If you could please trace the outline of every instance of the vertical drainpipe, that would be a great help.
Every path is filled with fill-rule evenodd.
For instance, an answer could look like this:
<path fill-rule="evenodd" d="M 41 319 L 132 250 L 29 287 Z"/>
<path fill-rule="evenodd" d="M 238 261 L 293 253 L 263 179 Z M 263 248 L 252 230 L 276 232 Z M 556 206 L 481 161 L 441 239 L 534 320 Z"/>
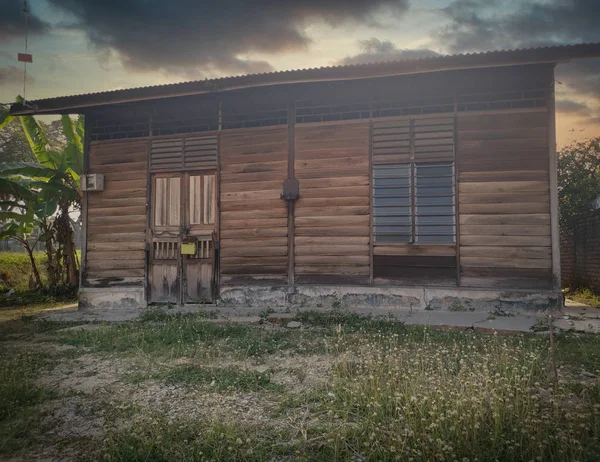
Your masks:
<path fill-rule="evenodd" d="M 220 213 L 220 200 L 221 180 L 220 176 L 221 172 L 221 136 L 223 115 L 222 102 L 220 100 L 218 104 L 217 125 L 217 154 L 216 177 L 216 205 L 217 209 L 216 224 L 216 233 L 214 255 L 214 266 L 213 270 L 214 288 L 214 292 L 213 301 L 218 301 L 220 294 L 220 224 L 221 220 Z"/>
<path fill-rule="evenodd" d="M 152 193 L 152 177 L 150 169 L 151 165 L 151 149 L 153 132 L 152 131 L 152 115 L 148 115 L 148 131 L 147 154 L 147 173 L 146 222 L 146 234 L 145 257 L 145 268 L 144 289 L 146 304 L 150 303 L 151 289 L 150 281 L 151 261 L 151 252 L 153 251 L 151 227 Z"/>
<path fill-rule="evenodd" d="M 294 241 L 295 231 L 294 214 L 295 204 L 294 200 L 288 200 L 288 222 L 287 226 L 288 234 L 288 295 L 293 294 L 295 290 L 295 252 Z M 288 179 L 293 179 L 295 175 L 295 167 L 294 165 L 295 159 L 295 99 L 294 97 L 288 104 L 287 118 L 288 126 Z"/>

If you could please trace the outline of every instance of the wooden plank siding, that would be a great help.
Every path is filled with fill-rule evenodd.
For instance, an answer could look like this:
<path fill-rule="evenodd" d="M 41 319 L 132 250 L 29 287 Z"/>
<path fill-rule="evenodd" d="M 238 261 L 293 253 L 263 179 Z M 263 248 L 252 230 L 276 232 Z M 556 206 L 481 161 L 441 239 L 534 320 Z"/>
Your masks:
<path fill-rule="evenodd" d="M 458 146 L 457 151 L 459 184 L 461 285 L 474 287 L 527 288 L 551 288 L 552 277 L 548 143 L 548 112 L 544 109 L 537 112 L 518 112 L 503 114 L 482 114 L 478 115 L 460 114 L 457 119 Z"/>
<path fill-rule="evenodd" d="M 288 126 L 277 127 L 244 129 L 223 131 L 220 136 L 220 257 L 221 281 L 226 284 L 241 280 L 250 281 L 277 281 L 284 285 L 287 277 L 287 205 L 280 197 L 283 179 L 287 178 L 288 163 Z"/>
<path fill-rule="evenodd" d="M 87 223 L 86 284 L 91 285 L 98 283 L 105 285 L 124 283 L 131 285 L 143 285 L 145 277 L 145 254 L 147 171 L 148 139 L 135 140 L 91 142 L 89 149 L 89 173 L 101 173 L 105 175 L 105 191 L 87 193 Z"/>
<path fill-rule="evenodd" d="M 335 283 L 340 282 L 368 284 L 370 275 L 370 249 L 369 245 L 370 223 L 369 135 L 370 127 L 368 121 L 354 123 L 295 125 L 295 174 L 300 186 L 300 197 L 295 206 L 295 277 L 297 283 Z"/>

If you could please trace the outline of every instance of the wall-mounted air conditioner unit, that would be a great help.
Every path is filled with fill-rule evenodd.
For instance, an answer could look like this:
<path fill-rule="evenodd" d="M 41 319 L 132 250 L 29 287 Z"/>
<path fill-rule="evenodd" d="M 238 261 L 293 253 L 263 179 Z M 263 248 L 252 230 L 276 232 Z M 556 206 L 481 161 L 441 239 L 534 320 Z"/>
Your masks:
<path fill-rule="evenodd" d="M 80 182 L 81 190 L 90 192 L 91 191 L 104 191 L 104 174 L 89 174 L 80 176 Z"/>

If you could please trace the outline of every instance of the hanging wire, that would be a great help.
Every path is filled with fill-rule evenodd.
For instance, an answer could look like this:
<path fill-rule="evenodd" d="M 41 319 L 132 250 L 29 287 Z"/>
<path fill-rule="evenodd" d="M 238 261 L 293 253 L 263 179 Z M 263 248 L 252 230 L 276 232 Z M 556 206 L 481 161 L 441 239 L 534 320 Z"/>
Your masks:
<path fill-rule="evenodd" d="M 28 50 L 28 19 L 29 9 L 27 0 L 24 0 L 23 10 L 25 17 L 25 54 Z M 24 65 L 24 69 L 23 92 L 23 98 L 25 104 L 26 102 L 26 90 L 27 68 L 27 62 L 25 59 Z"/>

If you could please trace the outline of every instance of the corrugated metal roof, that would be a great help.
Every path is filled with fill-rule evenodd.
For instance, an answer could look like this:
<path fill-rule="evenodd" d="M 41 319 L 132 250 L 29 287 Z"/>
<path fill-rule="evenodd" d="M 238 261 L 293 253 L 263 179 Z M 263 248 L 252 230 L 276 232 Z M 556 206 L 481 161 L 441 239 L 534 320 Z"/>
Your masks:
<path fill-rule="evenodd" d="M 202 80 L 179 83 L 100 92 L 43 99 L 28 102 L 27 106 L 16 104 L 11 105 L 11 114 L 16 115 L 47 113 L 81 112 L 92 107 L 136 101 L 210 93 L 263 86 L 325 81 L 361 79 L 442 71 L 516 65 L 564 62 L 579 59 L 600 57 L 600 43 L 555 46 L 440 56 L 363 64 L 345 65 L 291 70 Z"/>

